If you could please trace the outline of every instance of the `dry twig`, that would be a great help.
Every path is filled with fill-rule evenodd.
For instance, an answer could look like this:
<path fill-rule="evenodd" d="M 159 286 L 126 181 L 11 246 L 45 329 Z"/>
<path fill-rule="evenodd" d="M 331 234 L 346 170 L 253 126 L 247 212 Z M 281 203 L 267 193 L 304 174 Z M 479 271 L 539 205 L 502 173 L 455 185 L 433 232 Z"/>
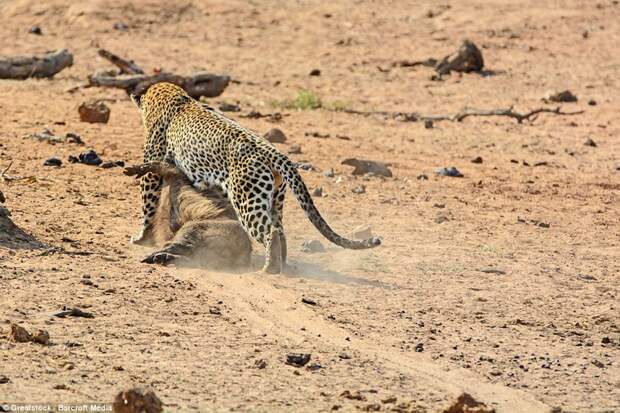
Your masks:
<path fill-rule="evenodd" d="M 65 68 L 73 65 L 73 55 L 66 50 L 62 49 L 54 52 L 48 53 L 40 57 L 36 56 L 28 56 L 12 57 L 0 59 L 0 79 L 26 79 L 31 77 L 38 78 L 50 78 Z"/>

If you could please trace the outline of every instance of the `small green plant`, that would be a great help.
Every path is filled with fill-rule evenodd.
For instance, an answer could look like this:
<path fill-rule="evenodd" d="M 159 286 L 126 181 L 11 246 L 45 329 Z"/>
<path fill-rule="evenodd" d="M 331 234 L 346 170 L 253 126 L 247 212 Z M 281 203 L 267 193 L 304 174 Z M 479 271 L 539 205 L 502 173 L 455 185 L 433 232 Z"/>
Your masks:
<path fill-rule="evenodd" d="M 289 109 L 307 110 L 312 109 L 317 109 L 323 106 L 320 98 L 315 92 L 308 90 L 303 89 L 298 91 L 297 95 L 294 100 L 290 101 L 284 102 L 283 106 Z"/>

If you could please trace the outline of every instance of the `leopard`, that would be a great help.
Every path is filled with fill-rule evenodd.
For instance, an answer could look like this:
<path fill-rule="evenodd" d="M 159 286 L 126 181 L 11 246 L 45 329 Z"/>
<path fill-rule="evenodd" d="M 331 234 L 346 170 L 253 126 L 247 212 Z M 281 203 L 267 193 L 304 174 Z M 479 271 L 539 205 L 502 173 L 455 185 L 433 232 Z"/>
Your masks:
<path fill-rule="evenodd" d="M 199 192 L 181 171 L 173 165 L 163 162 L 152 162 L 124 168 L 123 174 L 140 178 L 148 173 L 156 174 L 162 178 L 163 186 L 160 201 L 154 217 L 150 242 L 159 248 L 142 260 L 143 263 L 152 264 L 208 267 L 209 269 L 240 270 L 249 268 L 251 262 L 252 244 L 247 234 L 240 224 L 230 202 L 224 194 L 215 188 Z"/>
<path fill-rule="evenodd" d="M 150 86 L 144 94 L 130 96 L 140 112 L 144 131 L 144 162 L 159 161 L 173 162 L 197 188 L 217 187 L 227 194 L 241 225 L 249 236 L 265 249 L 263 272 L 273 274 L 280 273 L 286 265 L 287 255 L 287 245 L 283 225 L 283 208 L 287 186 L 310 221 L 327 240 L 343 248 L 356 250 L 378 247 L 382 240 L 375 236 L 362 240 L 351 240 L 336 233 L 320 214 L 294 162 L 266 139 L 216 110 L 205 105 L 191 97 L 179 86 L 164 81 Z M 152 229 L 152 222 L 161 193 L 162 179 L 155 173 L 148 173 L 141 178 L 140 189 L 142 200 L 143 223 L 140 232 L 131 240 L 139 245 Z"/>

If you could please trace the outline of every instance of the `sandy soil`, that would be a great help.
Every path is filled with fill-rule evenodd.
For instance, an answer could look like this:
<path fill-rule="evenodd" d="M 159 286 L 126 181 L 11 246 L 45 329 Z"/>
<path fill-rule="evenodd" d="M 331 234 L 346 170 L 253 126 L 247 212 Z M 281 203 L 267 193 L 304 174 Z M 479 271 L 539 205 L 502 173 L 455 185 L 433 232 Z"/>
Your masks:
<path fill-rule="evenodd" d="M 0 183 L 14 222 L 45 245 L 64 249 L 62 254 L 5 243 L 0 248 L 0 374 L 9 380 L 0 385 L 0 401 L 109 402 L 123 387 L 152 387 L 170 411 L 311 411 L 371 409 L 436 413 L 464 390 L 501 412 L 570 411 L 589 412 L 620 411 L 620 318 L 618 308 L 618 275 L 620 268 L 620 147 L 618 143 L 620 12 L 618 1 L 486 1 L 294 2 L 140 2 L 124 5 L 116 1 L 77 2 L 16 0 L 0 2 L 0 55 L 21 55 L 68 47 L 76 63 L 50 80 L 0 81 L 0 168 L 13 162 L 9 176 L 36 176 L 36 180 Z M 348 251 L 327 245 L 325 253 L 301 253 L 301 242 L 320 237 L 290 195 L 284 211 L 291 261 L 298 269 L 276 276 L 253 271 L 231 274 L 203 270 L 154 267 L 139 263 L 148 250 L 129 245 L 129 238 L 140 226 L 138 186 L 120 170 L 66 163 L 67 158 L 92 147 L 106 160 L 140 161 L 143 129 L 137 112 L 123 91 L 93 88 L 67 93 L 96 69 L 113 68 L 96 54 L 98 45 L 133 59 L 149 72 L 155 68 L 187 74 L 200 69 L 230 74 L 235 81 L 210 104 L 239 103 L 243 112 L 229 114 L 260 134 L 276 126 L 289 136 L 282 151 L 297 143 L 303 150 L 291 158 L 312 163 L 318 170 L 302 173 L 310 188 L 322 186 L 325 196 L 315 201 L 327 220 L 342 234 L 367 223 L 385 244 L 371 251 Z M 429 130 L 423 124 L 323 110 L 286 110 L 273 103 L 293 98 L 300 89 L 312 90 L 325 101 L 354 109 L 453 113 L 467 106 L 486 109 L 512 106 L 521 111 L 548 106 L 540 100 L 549 91 L 572 90 L 579 102 L 562 104 L 563 111 L 585 111 L 575 116 L 540 115 L 534 122 L 520 124 L 506 117 L 469 118 L 461 123 L 439 122 Z M 480 45 L 491 76 L 453 74 L 438 82 L 430 80 L 433 69 L 392 67 L 392 62 L 440 57 L 454 51 L 464 37 Z M 355 177 L 341 161 L 350 156 L 392 163 L 393 179 Z M 80 123 L 77 108 L 81 101 L 104 98 L 112 111 L 108 125 Z M 51 345 L 11 343 L 6 337 L 11 322 L 50 332 Z M 86 147 L 68 143 L 51 145 L 24 136 L 47 127 L 60 134 L 71 131 L 83 136 Z M 311 352 L 314 369 L 292 367 L 283 362 L 288 352 Z M 94 312 L 94 319 L 52 317 L 65 304 Z M 241 118 L 252 110 L 283 113 L 282 121 Z M 464 178 L 439 177 L 433 170 L 456 165 Z M 43 161 L 54 155 L 64 160 L 62 168 L 43 167 Z M 344 391 L 361 392 L 361 401 L 340 396 Z M 27 33 L 32 25 L 41 25 L 42 36 Z M 126 32 L 112 28 L 119 20 L 130 26 Z M 305 135 L 308 131 L 330 136 L 322 139 Z M 301 303 L 302 296 L 317 301 L 314 306 Z M 311 69 L 321 69 L 321 76 L 308 76 Z M 589 136 L 598 147 L 583 146 Z M 333 167 L 335 178 L 321 173 Z M 351 190 L 365 184 L 363 195 Z M 478 155 L 484 163 L 470 163 Z"/>

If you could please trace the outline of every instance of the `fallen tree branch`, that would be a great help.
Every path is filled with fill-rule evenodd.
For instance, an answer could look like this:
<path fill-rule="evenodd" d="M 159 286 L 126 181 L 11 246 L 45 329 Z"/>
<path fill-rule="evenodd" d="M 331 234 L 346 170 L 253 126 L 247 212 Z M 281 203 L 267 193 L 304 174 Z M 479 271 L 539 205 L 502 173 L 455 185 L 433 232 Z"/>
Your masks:
<path fill-rule="evenodd" d="M 140 96 L 153 84 L 161 82 L 168 82 L 173 83 L 183 88 L 191 97 L 198 98 L 201 96 L 210 97 L 216 97 L 221 95 L 230 82 L 230 77 L 226 75 L 219 75 L 203 72 L 199 72 L 189 76 L 183 76 L 164 72 L 152 75 L 139 74 L 137 75 L 124 75 L 114 76 L 106 71 L 99 71 L 88 77 L 88 87 L 111 87 L 124 89 L 127 93 Z"/>
<path fill-rule="evenodd" d="M 34 56 L 28 56 L 12 57 L 0 59 L 0 79 L 18 79 L 23 80 L 31 77 L 38 78 L 51 78 L 57 73 L 73 64 L 73 55 L 65 49 L 46 54 L 40 57 Z"/>
<path fill-rule="evenodd" d="M 109 61 L 120 69 L 120 74 L 144 74 L 144 71 L 137 65 L 132 61 L 128 61 L 104 49 L 99 49 L 98 52 L 99 55 Z"/>
<path fill-rule="evenodd" d="M 425 115 L 415 112 L 366 111 L 361 111 L 350 109 L 345 109 L 340 111 L 351 114 L 366 116 L 376 115 L 389 117 L 393 119 L 405 122 L 429 122 L 446 121 L 460 122 L 469 117 L 505 116 L 516 119 L 518 123 L 523 123 L 523 121 L 535 121 L 540 113 L 549 113 L 562 116 L 567 116 L 581 114 L 585 111 L 562 112 L 560 107 L 552 108 L 539 108 L 523 113 L 515 112 L 512 106 L 506 109 L 499 109 L 483 110 L 468 108 L 454 114 L 448 115 Z"/>
<path fill-rule="evenodd" d="M 4 169 L 0 175 L 0 179 L 4 182 L 12 182 L 17 181 L 26 180 L 31 183 L 36 181 L 36 176 L 15 177 L 8 175 L 7 174 L 8 170 L 12 167 L 13 163 L 13 161 L 11 161 L 8 166 Z"/>

